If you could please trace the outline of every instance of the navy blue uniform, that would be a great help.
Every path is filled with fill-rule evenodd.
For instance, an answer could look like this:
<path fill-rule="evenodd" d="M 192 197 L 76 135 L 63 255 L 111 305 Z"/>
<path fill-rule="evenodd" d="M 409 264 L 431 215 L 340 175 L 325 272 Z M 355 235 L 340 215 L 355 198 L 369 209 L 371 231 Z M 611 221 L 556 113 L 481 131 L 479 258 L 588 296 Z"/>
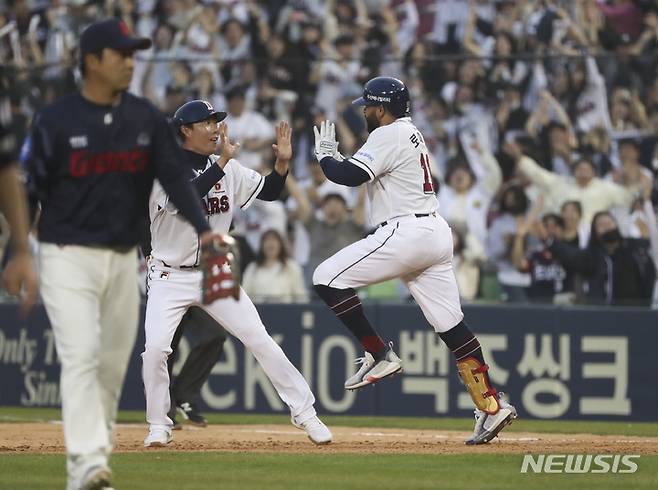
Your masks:
<path fill-rule="evenodd" d="M 158 179 L 182 214 L 191 222 L 199 233 L 209 229 L 195 194 L 179 163 L 182 159 L 173 131 L 163 115 L 146 100 L 124 93 L 116 106 L 104 106 L 92 103 L 77 93 L 62 98 L 44 109 L 35 117 L 31 136 L 32 148 L 29 166 L 31 176 L 30 195 L 41 202 L 42 212 L 39 223 L 39 238 L 41 242 L 118 247 L 129 247 L 138 244 L 142 224 L 148 219 L 148 202 L 154 178 Z"/>

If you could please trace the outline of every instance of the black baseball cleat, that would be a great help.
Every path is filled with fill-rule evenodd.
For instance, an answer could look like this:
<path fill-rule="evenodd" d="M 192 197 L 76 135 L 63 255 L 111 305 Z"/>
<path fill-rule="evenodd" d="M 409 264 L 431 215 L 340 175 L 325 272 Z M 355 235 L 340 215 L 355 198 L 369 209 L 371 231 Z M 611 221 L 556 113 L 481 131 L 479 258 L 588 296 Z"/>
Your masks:
<path fill-rule="evenodd" d="M 207 421 L 200 412 L 199 412 L 194 404 L 188 402 L 184 402 L 177 405 L 177 410 L 186 421 L 193 425 L 200 427 L 207 427 Z"/>

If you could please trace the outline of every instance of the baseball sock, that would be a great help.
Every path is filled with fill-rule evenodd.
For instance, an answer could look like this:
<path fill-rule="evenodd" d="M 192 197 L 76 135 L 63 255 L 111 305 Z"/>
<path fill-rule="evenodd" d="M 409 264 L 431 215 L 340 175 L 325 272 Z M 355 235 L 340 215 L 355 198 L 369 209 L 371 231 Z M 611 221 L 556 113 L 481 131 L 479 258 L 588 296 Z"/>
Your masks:
<path fill-rule="evenodd" d="M 484 357 L 482 351 L 481 346 L 477 338 L 463 321 L 462 321 L 450 330 L 438 334 L 455 356 L 458 363 L 459 362 L 469 357 L 476 359 L 481 365 L 485 365 Z M 487 371 L 482 372 L 487 384 L 491 387 L 491 383 Z"/>
<path fill-rule="evenodd" d="M 333 288 L 323 285 L 315 285 L 314 288 L 317 293 L 332 310 L 346 327 L 349 329 L 362 345 L 365 351 L 369 352 L 376 360 L 383 358 L 386 352 L 386 344 L 376 332 L 366 317 L 363 310 L 362 304 L 355 290 L 351 288 L 347 289 L 341 289 Z"/>

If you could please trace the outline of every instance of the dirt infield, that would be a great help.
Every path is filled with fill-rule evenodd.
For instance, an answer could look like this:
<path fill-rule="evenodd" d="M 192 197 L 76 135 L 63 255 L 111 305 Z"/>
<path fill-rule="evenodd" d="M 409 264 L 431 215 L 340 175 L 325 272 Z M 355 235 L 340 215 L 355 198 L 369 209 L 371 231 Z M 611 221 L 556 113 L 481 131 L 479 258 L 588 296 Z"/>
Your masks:
<path fill-rule="evenodd" d="M 174 432 L 174 440 L 167 448 L 151 449 L 147 451 L 216 451 L 308 453 L 319 451 L 327 453 L 462 453 L 466 452 L 487 453 L 590 453 L 595 449 L 597 453 L 658 454 L 658 438 L 608 435 L 507 432 L 487 445 L 474 447 L 464 445 L 463 441 L 469 434 L 456 431 L 332 427 L 334 442 L 327 446 L 318 447 L 309 442 L 304 432 L 287 425 L 213 425 L 206 428 L 186 427 L 182 430 Z M 64 453 L 64 448 L 62 427 L 60 423 L 12 423 L 0 425 L 0 452 L 53 453 Z M 141 442 L 146 434 L 146 426 L 141 424 L 125 424 L 119 426 L 116 451 L 123 452 L 146 451 Z"/>

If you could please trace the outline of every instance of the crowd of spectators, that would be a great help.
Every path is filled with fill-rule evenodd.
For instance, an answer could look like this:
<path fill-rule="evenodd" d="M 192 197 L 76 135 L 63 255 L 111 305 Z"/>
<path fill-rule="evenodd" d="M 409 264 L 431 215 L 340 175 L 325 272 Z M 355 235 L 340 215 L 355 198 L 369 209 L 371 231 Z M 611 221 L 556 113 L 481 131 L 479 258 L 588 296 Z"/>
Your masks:
<path fill-rule="evenodd" d="M 349 104 L 369 78 L 381 74 L 402 78 L 411 90 L 412 116 L 430 150 L 441 214 L 451 223 L 455 245 L 455 270 L 463 299 L 546 302 L 650 305 L 658 259 L 658 233 L 652 204 L 658 204 L 655 176 L 658 172 L 658 0 L 239 0 L 68 0 L 0 2 L 0 57 L 3 71 L 12 75 L 0 115 L 11 120 L 12 137 L 23 142 L 32 113 L 76 86 L 76 36 L 94 18 L 120 16 L 132 30 L 155 41 L 152 50 L 138 56 L 131 91 L 146 97 L 168 114 L 189 99 L 204 98 L 226 113 L 230 136 L 242 143 L 240 163 L 265 173 L 272 162 L 273 123 L 284 118 L 292 123 L 295 162 L 281 201 L 259 203 L 235 218 L 234 231 L 252 251 L 256 261 L 245 265 L 245 287 L 259 301 L 307 301 L 313 267 L 333 253 L 378 226 L 368 221 L 364 190 L 343 188 L 326 180 L 312 155 L 313 125 L 327 118 L 335 121 L 342 154 L 351 155 L 368 137 L 361 112 Z M 387 288 L 389 298 L 407 299 L 408 293 L 399 287 Z"/>

